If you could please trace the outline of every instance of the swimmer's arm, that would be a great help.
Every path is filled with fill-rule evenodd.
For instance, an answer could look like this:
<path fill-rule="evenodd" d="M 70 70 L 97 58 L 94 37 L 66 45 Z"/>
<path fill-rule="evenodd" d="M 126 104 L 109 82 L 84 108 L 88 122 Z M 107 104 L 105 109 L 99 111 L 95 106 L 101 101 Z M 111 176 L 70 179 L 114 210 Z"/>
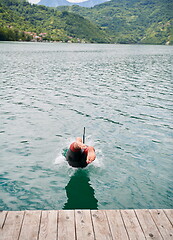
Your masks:
<path fill-rule="evenodd" d="M 92 147 L 88 147 L 88 150 L 86 163 L 89 164 L 93 162 L 96 158 L 95 149 Z"/>

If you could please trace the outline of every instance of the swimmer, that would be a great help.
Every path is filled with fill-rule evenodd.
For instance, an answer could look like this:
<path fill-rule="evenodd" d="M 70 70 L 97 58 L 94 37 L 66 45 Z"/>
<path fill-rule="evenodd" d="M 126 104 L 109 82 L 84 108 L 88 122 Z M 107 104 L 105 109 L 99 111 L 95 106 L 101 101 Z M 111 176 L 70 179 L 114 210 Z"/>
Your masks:
<path fill-rule="evenodd" d="M 71 144 L 69 149 L 66 155 L 66 159 L 68 162 L 70 166 L 78 168 L 82 168 L 86 167 L 86 166 L 94 161 L 96 157 L 95 150 L 92 146 L 88 146 L 83 143 L 81 138 L 79 137 L 77 137 L 75 142 L 74 142 Z"/>

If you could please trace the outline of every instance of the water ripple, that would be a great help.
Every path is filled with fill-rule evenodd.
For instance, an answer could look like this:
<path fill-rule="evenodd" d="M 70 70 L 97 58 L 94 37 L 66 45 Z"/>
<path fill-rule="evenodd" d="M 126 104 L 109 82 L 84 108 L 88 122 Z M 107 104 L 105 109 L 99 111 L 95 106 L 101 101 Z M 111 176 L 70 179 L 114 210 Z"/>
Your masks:
<path fill-rule="evenodd" d="M 67 200 L 65 188 L 76 170 L 69 168 L 64 159 L 64 149 L 68 149 L 70 143 L 78 136 L 82 136 L 84 125 L 86 129 L 86 140 L 88 145 L 94 145 L 97 155 L 97 160 L 86 169 L 88 173 L 86 182 L 92 187 L 100 209 L 129 208 L 172 208 L 172 163 L 173 123 L 172 62 L 173 58 L 172 46 L 118 45 L 74 44 L 12 43 L 0 43 L 1 57 L 0 61 L 1 69 L 0 76 L 1 80 L 0 105 L 1 123 L 0 130 L 1 142 L 0 163 L 0 208 L 9 210 L 36 209 L 62 209 Z M 61 159 L 60 163 L 55 164 L 58 155 Z"/>

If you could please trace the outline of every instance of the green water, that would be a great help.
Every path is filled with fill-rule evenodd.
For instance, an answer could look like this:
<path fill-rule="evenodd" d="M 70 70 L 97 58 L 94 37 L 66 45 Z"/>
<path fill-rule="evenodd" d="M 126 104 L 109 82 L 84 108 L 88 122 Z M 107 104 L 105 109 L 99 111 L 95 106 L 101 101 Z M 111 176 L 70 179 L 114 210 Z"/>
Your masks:
<path fill-rule="evenodd" d="M 0 107 L 1 114 L 0 127 L 0 210 L 47 209 L 74 209 L 78 208 L 91 209 L 153 208 L 172 208 L 173 191 L 172 187 L 173 133 L 173 81 L 172 74 L 173 46 L 167 46 L 84 44 L 17 43 L 0 42 L 0 64 L 1 68 L 0 75 Z M 65 160 L 64 155 L 70 144 L 78 136 L 82 137 L 84 125 L 86 129 L 86 143 L 95 147 L 97 156 L 96 160 L 85 169 L 72 169 Z"/>
<path fill-rule="evenodd" d="M 90 184 L 90 180 L 87 172 L 82 170 L 78 170 L 71 178 L 68 184 L 65 188 L 67 197 L 67 204 L 66 202 L 63 208 L 64 209 L 98 209 L 98 201 L 95 197 L 94 194 L 94 190 L 91 186 Z"/>

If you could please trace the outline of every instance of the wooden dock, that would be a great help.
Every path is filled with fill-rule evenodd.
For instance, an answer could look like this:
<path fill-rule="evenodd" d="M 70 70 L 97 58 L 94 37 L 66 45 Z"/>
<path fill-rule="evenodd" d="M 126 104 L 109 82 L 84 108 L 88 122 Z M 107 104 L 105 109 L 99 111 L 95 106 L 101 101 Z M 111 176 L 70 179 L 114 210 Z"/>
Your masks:
<path fill-rule="evenodd" d="M 93 239 L 102 240 L 116 239 L 119 240 L 141 240 L 146 239 L 169 240 L 173 240 L 173 209 L 151 210 L 146 209 L 144 210 L 59 210 L 43 211 L 39 210 L 35 211 L 4 211 L 0 212 L 0 240 L 54 240 L 60 239 L 61 240 L 95 240 Z"/>

